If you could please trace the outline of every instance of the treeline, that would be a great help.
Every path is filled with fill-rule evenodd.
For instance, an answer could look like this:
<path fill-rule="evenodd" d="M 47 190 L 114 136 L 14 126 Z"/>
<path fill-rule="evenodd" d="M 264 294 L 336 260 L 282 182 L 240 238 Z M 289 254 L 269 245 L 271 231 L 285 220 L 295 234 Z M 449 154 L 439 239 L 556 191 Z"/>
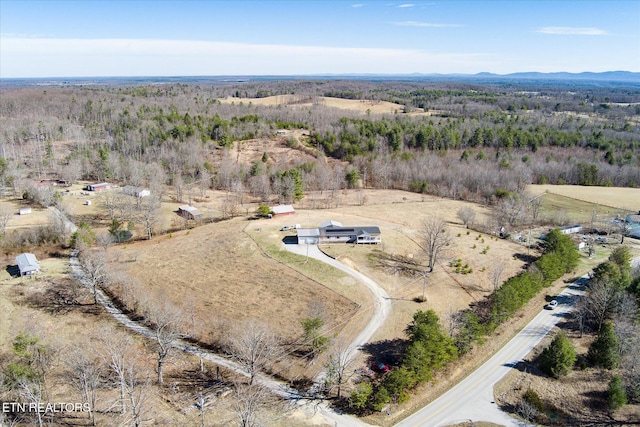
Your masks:
<path fill-rule="evenodd" d="M 640 344 L 640 331 L 637 327 L 638 305 L 640 282 L 640 270 L 631 266 L 631 255 L 627 246 L 616 247 L 606 261 L 595 267 L 584 296 L 578 300 L 565 327 L 578 332 L 581 339 L 586 332 L 594 338 L 585 353 L 579 353 L 568 334 L 561 330 L 535 360 L 543 373 L 554 379 L 558 379 L 568 375 L 575 369 L 582 371 L 593 369 L 599 370 L 602 381 L 602 386 L 607 385 L 606 390 L 599 394 L 600 405 L 593 405 L 592 416 L 601 410 L 606 417 L 612 417 L 614 411 L 629 403 L 640 403 L 640 371 L 638 367 Z M 553 421 L 563 422 L 562 416 L 558 419 L 558 411 L 555 403 L 542 398 L 535 389 L 529 387 L 514 406 L 515 411 L 527 421 L 546 424 Z"/>
<path fill-rule="evenodd" d="M 447 335 L 440 323 L 438 316 L 432 310 L 415 312 L 412 322 L 404 329 L 408 338 L 399 367 L 384 375 L 381 381 L 373 386 L 358 386 L 350 398 L 350 405 L 358 411 L 379 410 L 390 402 L 401 403 L 410 397 L 410 392 L 417 386 L 432 379 L 433 375 L 476 345 L 483 343 L 486 336 L 494 331 L 503 322 L 513 315 L 544 288 L 567 273 L 571 272 L 578 265 L 579 255 L 574 244 L 568 236 L 555 229 L 546 236 L 544 253 L 528 270 L 508 280 L 482 303 L 455 316 L 449 321 L 453 323 L 452 335 Z"/>
<path fill-rule="evenodd" d="M 637 89 L 581 89 L 569 94 L 559 89 L 534 92 L 518 88 L 449 84 L 296 81 L 247 83 L 235 85 L 173 84 L 158 86 L 26 89 L 6 90 L 0 100 L 1 131 L 0 150 L 5 161 L 0 171 L 2 182 L 16 190 L 26 188 L 24 181 L 56 174 L 70 180 L 109 180 L 147 184 L 154 177 L 166 185 L 204 183 L 205 187 L 250 190 L 268 197 L 279 194 L 280 174 L 293 168 L 299 168 L 305 190 L 324 190 L 325 174 L 312 172 L 327 167 L 324 155 L 337 160 L 329 163 L 334 188 L 362 185 L 369 188 L 396 188 L 488 203 L 497 189 L 517 192 L 530 183 L 630 186 L 640 185 L 640 134 L 633 120 L 640 112 L 632 105 L 614 103 L 640 101 Z M 277 129 L 301 129 L 308 131 L 311 137 L 300 141 L 288 138 L 290 148 L 303 147 L 307 153 L 317 150 L 317 161 L 302 160 L 283 163 L 276 159 L 267 159 L 261 169 L 224 156 L 225 150 L 233 145 L 240 150 L 244 139 L 271 138 Z M 310 106 L 256 106 L 243 97 L 259 95 L 269 94 L 326 95 L 396 101 L 404 100 L 395 114 L 380 115 L 341 110 L 314 103 Z M 437 115 L 430 117 L 403 113 L 414 108 L 413 101 Z M 229 95 L 238 97 L 231 105 L 218 100 Z M 589 118 L 575 115 L 592 107 Z M 359 183 L 346 179 L 357 171 Z M 540 103 L 538 108 L 527 103 Z"/>

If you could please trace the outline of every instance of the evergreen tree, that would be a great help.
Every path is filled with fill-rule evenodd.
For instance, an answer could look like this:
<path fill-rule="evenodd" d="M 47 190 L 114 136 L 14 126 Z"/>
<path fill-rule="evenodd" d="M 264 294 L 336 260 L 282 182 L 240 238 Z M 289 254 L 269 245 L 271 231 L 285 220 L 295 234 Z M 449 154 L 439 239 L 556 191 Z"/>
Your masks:
<path fill-rule="evenodd" d="M 627 397 L 626 393 L 622 379 L 619 375 L 615 375 L 612 379 L 609 384 L 607 393 L 608 401 L 609 408 L 613 410 L 617 409 L 623 406 L 627 403 Z"/>
<path fill-rule="evenodd" d="M 559 378 L 567 374 L 576 361 L 576 352 L 572 345 L 563 333 L 558 333 L 549 346 L 544 349 L 540 357 L 540 366 L 543 371 L 555 378 Z"/>
<path fill-rule="evenodd" d="M 613 326 L 611 322 L 605 322 L 599 332 L 595 340 L 589 348 L 588 355 L 588 359 L 592 364 L 608 369 L 613 369 L 617 366 L 619 359 L 619 343 L 614 331 Z"/>

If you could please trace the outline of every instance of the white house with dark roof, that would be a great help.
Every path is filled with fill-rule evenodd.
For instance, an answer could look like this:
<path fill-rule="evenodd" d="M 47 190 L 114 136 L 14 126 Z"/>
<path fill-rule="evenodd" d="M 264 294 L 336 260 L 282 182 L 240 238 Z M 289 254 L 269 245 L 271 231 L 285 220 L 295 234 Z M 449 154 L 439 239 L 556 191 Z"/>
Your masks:
<path fill-rule="evenodd" d="M 307 243 L 311 244 L 318 243 L 344 243 L 367 244 L 376 244 L 381 243 L 381 232 L 379 226 L 344 226 L 340 223 L 335 221 L 326 221 L 322 223 L 320 228 L 308 229 L 297 229 L 298 243 Z"/>
<path fill-rule="evenodd" d="M 16 262 L 18 266 L 20 272 L 20 276 L 36 274 L 40 269 L 40 265 L 34 254 L 28 253 L 22 253 L 16 257 Z"/>

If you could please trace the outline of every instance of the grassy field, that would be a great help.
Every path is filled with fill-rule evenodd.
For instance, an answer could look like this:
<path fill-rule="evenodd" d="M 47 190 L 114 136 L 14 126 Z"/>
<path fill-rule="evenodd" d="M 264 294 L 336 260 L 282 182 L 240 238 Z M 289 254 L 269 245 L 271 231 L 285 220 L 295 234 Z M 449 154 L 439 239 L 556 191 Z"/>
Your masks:
<path fill-rule="evenodd" d="M 336 333 L 357 308 L 356 303 L 285 265 L 265 255 L 243 231 L 247 220 L 236 219 L 231 221 L 208 225 L 159 237 L 151 241 L 142 241 L 114 248 L 111 254 L 118 259 L 117 268 L 125 269 L 140 282 L 139 292 L 152 295 L 160 295 L 178 306 L 195 313 L 197 322 L 204 329 L 199 333 L 206 335 L 206 328 L 213 328 L 212 319 L 220 323 L 233 324 L 253 317 L 267 324 L 286 340 L 292 340 L 302 333 L 300 321 L 308 316 L 310 304 L 321 303 L 326 311 L 327 319 L 331 319 L 330 329 L 337 328 Z"/>
<path fill-rule="evenodd" d="M 300 322 L 320 301 L 328 321 L 325 332 L 335 338 L 350 339 L 367 323 L 373 303 L 366 289 L 352 278 L 321 263 L 291 254 L 283 249 L 282 238 L 294 232 L 279 232 L 280 227 L 298 223 L 305 227 L 317 226 L 324 220 L 337 220 L 346 225 L 379 225 L 384 243 L 375 246 L 331 245 L 322 248 L 344 263 L 371 277 L 384 287 L 392 299 L 392 314 L 373 339 L 380 341 L 404 337 L 404 329 L 416 310 L 434 309 L 445 325 L 448 311 L 462 309 L 493 291 L 492 270 L 497 263 L 505 264 L 501 281 L 521 271 L 524 262 L 514 255 L 527 253 L 526 248 L 518 243 L 467 230 L 456 216 L 462 206 L 473 206 L 480 224 L 489 220 L 491 212 L 484 206 L 395 190 L 343 190 L 335 194 L 333 209 L 310 209 L 312 198 L 320 199 L 324 195 L 310 194 L 296 206 L 298 212 L 294 216 L 252 221 L 240 218 L 157 236 L 151 241 L 139 241 L 111 247 L 109 253 L 112 270 L 125 270 L 135 279 L 137 296 L 169 300 L 189 314 L 196 335 L 204 340 L 227 333 L 233 325 L 252 317 L 262 320 L 286 340 L 293 340 L 301 334 Z M 10 339 L 19 331 L 38 324 L 60 337 L 61 342 L 75 342 L 105 322 L 106 318 L 80 310 L 70 312 L 61 318 L 24 304 L 23 296 L 30 292 L 45 293 L 43 277 L 63 278 L 68 270 L 68 261 L 63 258 L 41 259 L 44 275 L 33 281 L 11 278 L 4 271 L 0 276 L 0 321 L 0 344 L 6 351 Z M 384 256 L 399 255 L 421 262 L 423 255 L 417 241 L 421 220 L 429 216 L 441 217 L 447 221 L 453 239 L 447 251 L 427 279 L 426 303 L 414 302 L 423 292 L 423 276 L 411 277 L 390 271 L 383 263 Z M 544 298 L 541 294 L 515 323 L 500 330 L 500 340 L 484 347 L 440 378 L 437 386 L 431 384 L 420 390 L 419 397 L 397 413 L 410 412 L 412 407 L 428 400 L 477 363 L 497 345 L 517 331 L 518 323 L 537 312 Z M 586 222 L 595 208 L 600 217 L 618 210 L 550 192 L 543 197 L 543 214 L 564 211 L 569 219 Z M 90 207 L 76 194 L 69 194 L 64 201 L 77 216 L 105 216 L 97 197 Z M 193 204 L 214 215 L 225 194 L 208 190 L 207 196 Z M 174 210 L 178 206 L 167 198 L 163 204 L 163 228 L 179 227 Z M 598 248 L 595 256 L 582 265 L 580 274 L 606 258 L 610 247 Z M 158 396 L 156 419 L 177 421 L 170 408 L 165 407 Z M 449 261 L 460 259 L 474 271 L 468 274 L 456 273 Z M 318 363 L 310 369 L 301 365 L 286 374 L 301 375 L 307 368 L 307 375 L 321 368 Z M 180 361 L 170 371 L 179 379 L 179 369 L 187 369 L 188 361 Z M 33 219 L 46 218 L 47 211 L 34 211 Z M 245 204 L 245 213 L 255 210 L 255 204 Z M 288 366 L 278 365 L 276 371 L 283 373 Z M 371 419 L 384 425 L 389 424 L 375 416 Z M 80 332 L 87 321 L 92 325 Z"/>
<path fill-rule="evenodd" d="M 609 211 L 613 213 L 617 210 L 623 210 L 637 213 L 640 208 L 640 189 L 636 188 L 603 187 L 585 186 L 556 185 L 529 185 L 528 190 L 533 194 L 539 194 L 548 193 L 561 196 L 572 199 L 574 202 L 566 201 L 566 209 L 571 212 L 584 210 L 585 206 L 580 201 L 590 204 L 603 205 L 597 208 L 603 212 Z M 591 213 L 591 209 L 589 209 L 589 216 Z"/>

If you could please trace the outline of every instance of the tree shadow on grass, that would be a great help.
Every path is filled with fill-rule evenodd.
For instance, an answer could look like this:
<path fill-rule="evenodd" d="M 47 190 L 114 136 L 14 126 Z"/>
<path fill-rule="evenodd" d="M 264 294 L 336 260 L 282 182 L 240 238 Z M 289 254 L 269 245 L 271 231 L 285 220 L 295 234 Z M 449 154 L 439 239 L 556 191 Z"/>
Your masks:
<path fill-rule="evenodd" d="M 388 365 L 395 366 L 399 365 L 401 361 L 407 344 L 406 340 L 396 338 L 396 339 L 376 341 L 377 342 L 371 342 L 363 345 L 361 349 L 363 353 L 368 354 L 373 360 L 380 361 Z"/>
<path fill-rule="evenodd" d="M 527 267 L 538 259 L 538 257 L 533 255 L 521 253 L 516 253 L 512 255 L 514 256 L 513 257 L 521 261 L 525 262 L 525 264 L 522 268 L 526 271 Z"/>
<path fill-rule="evenodd" d="M 43 291 L 38 292 L 34 291 L 25 297 L 24 302 L 30 306 L 44 311 L 52 315 L 65 314 L 76 309 L 80 309 L 86 314 L 92 314 L 96 315 L 100 313 L 101 309 L 99 305 L 94 304 L 92 299 L 87 303 L 82 301 L 88 299 L 85 291 L 79 287 L 73 280 L 62 279 L 49 282 Z"/>

